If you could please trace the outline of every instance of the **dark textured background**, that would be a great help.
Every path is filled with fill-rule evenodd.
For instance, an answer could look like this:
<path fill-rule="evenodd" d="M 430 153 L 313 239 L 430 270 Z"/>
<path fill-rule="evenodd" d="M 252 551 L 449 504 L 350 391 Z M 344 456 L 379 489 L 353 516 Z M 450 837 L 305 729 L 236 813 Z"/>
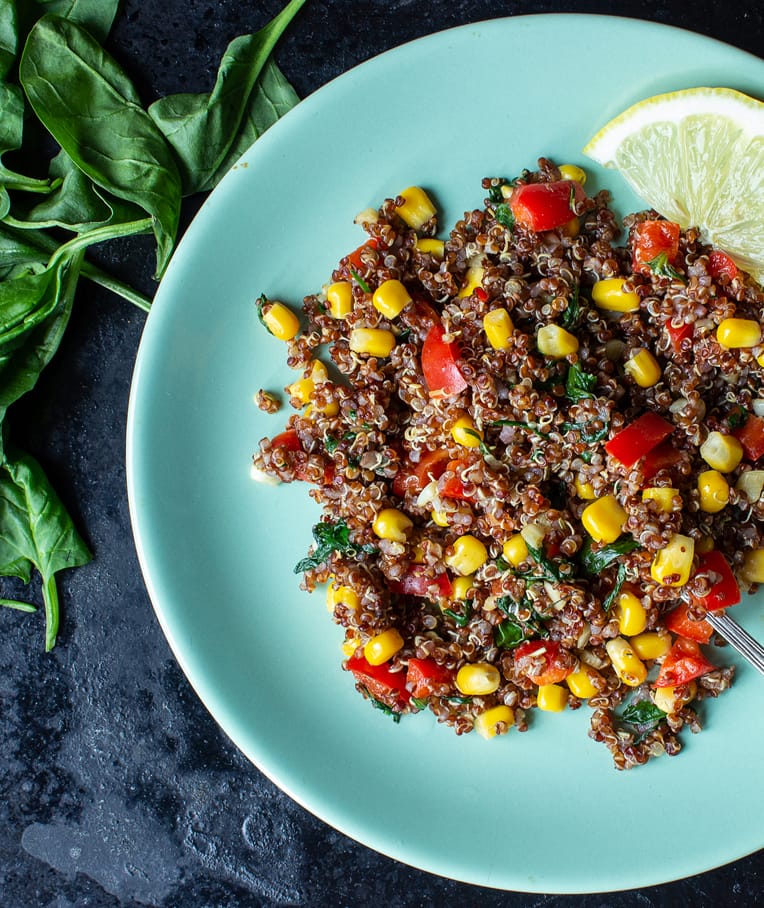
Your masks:
<path fill-rule="evenodd" d="M 539 908 L 759 904 L 764 852 L 691 879 L 637 892 L 574 897 L 501 893 L 444 880 L 401 865 L 346 839 L 290 801 L 239 754 L 199 703 L 173 659 L 151 610 L 134 553 L 126 501 L 124 464 L 125 420 L 132 368 L 145 316 L 128 304 L 83 283 L 70 328 L 58 354 L 33 393 L 12 415 L 17 440 L 38 456 L 96 553 L 96 561 L 62 579 L 64 618 L 58 648 L 44 656 L 41 618 L 0 609 L 0 905 L 4 908 L 139 905 L 162 906 L 424 906 L 445 904 Z M 278 46 L 278 62 L 301 96 L 380 51 L 442 28 L 501 15 L 546 12 L 617 13 L 685 27 L 764 55 L 764 13 L 758 0 L 675 2 L 513 2 L 413 0 L 309 0 Z M 252 4 L 239 0 L 131 0 L 124 5 L 109 47 L 133 76 L 146 103 L 167 92 L 208 90 L 224 47 L 235 35 L 258 29 L 280 9 L 280 0 Z M 112 245 L 100 253 L 104 264 L 145 291 L 153 294 L 151 246 L 142 239 Z M 713 836 L 725 837 L 713 822 L 713 778 L 694 804 L 677 805 L 677 810 L 696 812 Z M 566 839 L 550 816 L 550 841 L 537 844 L 552 860 Z M 596 67 L 597 47 L 582 48 L 582 72 Z M 624 849 L 633 849 L 626 829 L 603 827 L 603 835 L 622 835 Z M 663 828 L 667 849 L 681 849 L 683 843 Z M 575 81 L 561 90 L 561 104 L 575 97 Z M 629 78 L 627 67 L 610 78 Z"/>

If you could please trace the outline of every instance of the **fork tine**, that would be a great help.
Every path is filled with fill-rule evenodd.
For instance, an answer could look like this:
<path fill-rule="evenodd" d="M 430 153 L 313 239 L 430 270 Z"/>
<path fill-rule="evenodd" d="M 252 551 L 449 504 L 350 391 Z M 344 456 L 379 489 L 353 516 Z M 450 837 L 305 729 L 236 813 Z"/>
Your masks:
<path fill-rule="evenodd" d="M 705 618 L 716 631 L 760 672 L 764 675 L 764 647 L 735 621 L 727 615 L 718 615 L 709 613 Z"/>

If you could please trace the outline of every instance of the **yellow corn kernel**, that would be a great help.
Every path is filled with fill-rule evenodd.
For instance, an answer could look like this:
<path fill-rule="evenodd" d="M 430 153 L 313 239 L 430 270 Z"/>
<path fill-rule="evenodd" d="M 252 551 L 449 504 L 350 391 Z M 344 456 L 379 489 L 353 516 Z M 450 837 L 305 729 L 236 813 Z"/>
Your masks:
<path fill-rule="evenodd" d="M 643 662 L 639 659 L 629 643 L 621 637 L 617 637 L 606 642 L 605 647 L 614 669 L 617 675 L 622 682 L 631 687 L 636 687 L 643 683 L 647 676 L 647 670 Z"/>
<path fill-rule="evenodd" d="M 302 404 L 306 405 L 310 402 L 315 386 L 312 378 L 307 377 L 296 381 L 286 388 L 291 397 L 299 399 Z"/>
<path fill-rule="evenodd" d="M 761 353 L 756 356 L 756 360 L 759 365 L 763 367 L 764 367 L 764 351 L 761 352 Z"/>
<path fill-rule="evenodd" d="M 559 167 L 559 169 L 562 179 L 572 180 L 584 186 L 587 177 L 586 173 L 580 166 L 568 164 L 564 164 Z"/>
<path fill-rule="evenodd" d="M 412 299 L 408 291 L 402 282 L 396 279 L 390 279 L 383 282 L 373 293 L 372 302 L 375 308 L 388 319 L 394 319 Z"/>
<path fill-rule="evenodd" d="M 473 663 L 462 666 L 457 673 L 455 683 L 458 690 L 464 695 L 486 695 L 494 692 L 499 688 L 501 681 L 500 673 L 496 667 L 488 663 Z"/>
<path fill-rule="evenodd" d="M 737 318 L 727 318 L 720 323 L 717 329 L 717 341 L 723 346 L 729 348 L 750 348 L 760 344 L 762 337 L 762 332 L 760 323 L 754 320 Z"/>
<path fill-rule="evenodd" d="M 662 378 L 662 370 L 660 364 L 649 350 L 643 348 L 635 352 L 624 364 L 624 369 L 640 387 L 647 388 L 654 386 Z"/>
<path fill-rule="evenodd" d="M 347 637 L 341 645 L 341 650 L 343 655 L 347 660 L 353 657 L 359 644 L 357 637 Z"/>
<path fill-rule="evenodd" d="M 503 545 L 502 553 L 505 559 L 516 568 L 523 563 L 528 558 L 529 552 L 526 542 L 522 535 L 518 533 L 509 538 Z"/>
<path fill-rule="evenodd" d="M 671 636 L 667 633 L 662 633 L 654 631 L 647 631 L 631 637 L 630 642 L 633 649 L 639 658 L 645 660 L 654 660 L 666 655 L 671 647 Z"/>
<path fill-rule="evenodd" d="M 722 472 L 731 472 L 738 466 L 743 456 L 743 448 L 741 442 L 735 437 L 716 431 L 711 431 L 699 450 L 701 456 L 712 469 Z"/>
<path fill-rule="evenodd" d="M 729 501 L 730 490 L 727 481 L 718 470 L 708 470 L 698 474 L 697 485 L 699 496 L 699 505 L 701 510 L 706 513 L 716 513 L 724 509 Z"/>
<path fill-rule="evenodd" d="M 651 577 L 658 583 L 674 587 L 682 586 L 687 583 L 692 569 L 694 554 L 694 540 L 690 537 L 679 534 L 675 534 L 664 548 L 659 550 L 654 557 L 651 567 Z"/>
<path fill-rule="evenodd" d="M 391 331 L 384 329 L 356 328 L 350 332 L 349 343 L 350 351 L 367 354 L 377 357 L 388 357 L 395 345 L 395 336 Z"/>
<path fill-rule="evenodd" d="M 624 291 L 623 287 L 625 282 L 623 278 L 616 277 L 604 279 L 596 282 L 591 289 L 592 299 L 597 307 L 604 310 L 622 312 L 629 312 L 638 311 L 640 304 L 640 296 L 634 291 Z"/>
<path fill-rule="evenodd" d="M 474 590 L 474 577 L 471 575 L 456 577 L 452 583 L 452 593 L 451 598 L 459 601 L 468 599 Z"/>
<path fill-rule="evenodd" d="M 553 324 L 549 324 L 538 329 L 536 340 L 537 349 L 542 355 L 557 359 L 565 358 L 579 349 L 579 341 L 575 336 L 560 326 Z"/>
<path fill-rule="evenodd" d="M 469 415 L 463 414 L 457 418 L 451 430 L 451 434 L 454 441 L 458 444 L 467 447 L 479 447 L 483 439 L 483 433 L 477 429 L 473 420 Z"/>
<path fill-rule="evenodd" d="M 337 586 L 331 582 L 327 588 L 326 602 L 328 611 L 332 612 L 337 604 L 343 604 L 348 608 L 353 610 L 357 609 L 360 602 L 359 596 L 353 588 L 346 586 Z"/>
<path fill-rule="evenodd" d="M 444 258 L 445 244 L 443 240 L 432 238 L 417 238 L 415 245 L 418 251 L 432 255 L 435 258 L 440 259 Z"/>
<path fill-rule="evenodd" d="M 264 306 L 262 312 L 262 319 L 270 333 L 279 340 L 288 341 L 295 337 L 299 330 L 299 321 L 294 312 L 281 302 L 271 302 L 269 306 Z"/>
<path fill-rule="evenodd" d="M 506 349 L 509 345 L 511 337 L 514 331 L 514 326 L 508 311 L 505 308 L 501 307 L 492 310 L 485 315 L 483 319 L 483 327 L 487 338 L 492 347 L 497 350 Z"/>
<path fill-rule="evenodd" d="M 764 583 L 764 549 L 760 548 L 746 552 L 740 572 L 741 578 L 749 583 Z"/>
<path fill-rule="evenodd" d="M 704 554 L 713 550 L 715 546 L 713 537 L 709 535 L 704 535 L 696 540 L 695 549 L 698 554 Z"/>
<path fill-rule="evenodd" d="M 693 700 L 697 692 L 697 683 L 693 680 L 688 685 L 680 687 L 664 687 L 656 688 L 653 692 L 653 701 L 658 708 L 669 714 L 676 713 Z"/>
<path fill-rule="evenodd" d="M 584 500 L 593 500 L 596 498 L 596 494 L 592 485 L 590 482 L 582 482 L 580 477 L 576 476 L 574 483 L 577 496 Z"/>
<path fill-rule="evenodd" d="M 478 539 L 470 534 L 466 534 L 456 539 L 446 554 L 445 563 L 461 576 L 466 576 L 474 573 L 484 564 L 488 557 L 488 553 L 484 544 Z"/>
<path fill-rule="evenodd" d="M 584 509 L 581 518 L 584 528 L 595 541 L 608 544 L 614 542 L 620 537 L 627 519 L 627 513 L 612 494 L 608 494 L 594 501 Z"/>
<path fill-rule="evenodd" d="M 447 512 L 437 510 L 433 509 L 430 514 L 431 518 L 436 525 L 442 527 L 448 527 L 449 525 L 448 517 Z"/>
<path fill-rule="evenodd" d="M 394 508 L 386 508 L 377 513 L 372 525 L 373 532 L 380 538 L 400 542 L 406 542 L 407 534 L 414 525 L 409 517 L 399 510 Z"/>
<path fill-rule="evenodd" d="M 499 726 L 506 726 L 507 731 L 514 723 L 514 713 L 511 707 L 500 705 L 486 710 L 474 718 L 473 727 L 483 738 L 488 739 L 495 737 L 499 734 Z"/>
<path fill-rule="evenodd" d="M 363 650 L 366 660 L 372 665 L 380 665 L 386 662 L 402 648 L 404 644 L 403 638 L 396 628 L 391 628 L 376 635 L 368 640 L 364 646 Z"/>
<path fill-rule="evenodd" d="M 568 696 L 568 690 L 560 685 L 556 684 L 539 685 L 537 696 L 537 707 L 542 711 L 562 712 L 567 704 Z"/>
<path fill-rule="evenodd" d="M 411 557 L 412 563 L 420 564 L 424 562 L 425 558 L 424 550 L 420 543 L 416 543 L 413 547 L 413 552 Z"/>
<path fill-rule="evenodd" d="M 436 214 L 436 209 L 433 203 L 424 190 L 416 186 L 412 186 L 402 191 L 399 195 L 404 201 L 403 205 L 397 208 L 397 212 L 407 225 L 415 230 L 419 229 Z"/>
<path fill-rule="evenodd" d="M 651 500 L 655 501 L 661 511 L 665 513 L 671 513 L 674 509 L 674 505 L 679 496 L 678 490 L 670 487 L 650 487 L 642 490 L 642 501 Z"/>
<path fill-rule="evenodd" d="M 312 361 L 310 377 L 315 384 L 322 384 L 328 380 L 328 370 L 325 364 L 319 360 L 316 359 Z"/>
<path fill-rule="evenodd" d="M 353 303 L 352 284 L 348 281 L 339 281 L 330 285 L 327 291 L 327 300 L 329 304 L 329 309 L 331 317 L 338 319 L 344 319 L 352 311 Z"/>
<path fill-rule="evenodd" d="M 481 264 L 468 267 L 465 277 L 465 282 L 458 293 L 458 298 L 465 298 L 470 297 L 475 290 L 482 286 L 482 281 L 484 273 L 484 269 Z"/>
<path fill-rule="evenodd" d="M 596 695 L 599 691 L 594 681 L 601 680 L 601 675 L 594 668 L 583 663 L 581 663 L 579 668 L 567 676 L 565 680 L 571 692 L 577 697 L 581 699 L 587 699 Z"/>
<path fill-rule="evenodd" d="M 560 228 L 563 235 L 574 239 L 580 233 L 580 221 L 579 217 L 575 216 Z"/>
<path fill-rule="evenodd" d="M 617 598 L 616 606 L 614 610 L 614 616 L 618 619 L 619 633 L 624 636 L 632 637 L 641 633 L 647 625 L 647 613 L 640 599 L 633 593 L 629 591 L 624 591 Z"/>

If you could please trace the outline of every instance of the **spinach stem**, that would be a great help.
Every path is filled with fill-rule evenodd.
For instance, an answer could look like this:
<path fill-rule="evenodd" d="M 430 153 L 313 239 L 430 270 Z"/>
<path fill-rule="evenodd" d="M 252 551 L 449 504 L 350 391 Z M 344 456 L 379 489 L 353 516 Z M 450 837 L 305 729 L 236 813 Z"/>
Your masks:
<path fill-rule="evenodd" d="M 29 603 L 22 601 L 0 598 L 0 606 L 9 608 L 20 611 L 31 613 L 36 611 L 36 607 Z"/>
<path fill-rule="evenodd" d="M 48 652 L 54 648 L 57 636 L 59 625 L 59 600 L 57 587 L 55 573 L 43 581 L 42 591 L 45 609 L 46 626 L 45 639 L 45 651 Z"/>

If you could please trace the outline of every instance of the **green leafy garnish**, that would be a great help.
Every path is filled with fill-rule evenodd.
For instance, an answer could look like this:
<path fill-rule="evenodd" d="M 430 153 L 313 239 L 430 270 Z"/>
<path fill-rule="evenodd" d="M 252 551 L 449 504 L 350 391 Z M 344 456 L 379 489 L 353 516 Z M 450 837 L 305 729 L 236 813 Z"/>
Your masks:
<path fill-rule="evenodd" d="M 505 201 L 495 206 L 495 216 L 497 222 L 511 231 L 515 225 L 515 218 L 511 208 Z"/>
<path fill-rule="evenodd" d="M 360 275 L 355 269 L 351 267 L 350 272 L 353 278 L 362 290 L 366 293 L 370 293 L 371 289 L 369 285 Z"/>
<path fill-rule="evenodd" d="M 327 561 L 334 552 L 353 557 L 361 553 L 372 553 L 378 551 L 375 547 L 368 545 L 359 545 L 350 540 L 350 530 L 345 521 L 341 520 L 335 523 L 320 522 L 314 526 L 312 531 L 315 542 L 315 547 L 313 553 L 300 561 L 294 568 L 294 573 L 299 573 L 316 568 Z"/>
<path fill-rule="evenodd" d="M 686 280 L 668 261 L 668 256 L 665 251 L 660 253 L 653 259 L 646 263 L 653 273 L 659 276 L 679 281 L 686 284 Z"/>
<path fill-rule="evenodd" d="M 384 714 L 392 718 L 395 723 L 399 723 L 401 719 L 401 714 L 392 709 L 390 706 L 379 700 L 372 695 L 365 686 L 361 685 L 361 690 L 374 708 L 379 710 Z"/>
<path fill-rule="evenodd" d="M 472 600 L 466 600 L 464 603 L 464 610 L 461 614 L 449 608 L 443 610 L 443 614 L 453 619 L 453 620 L 457 627 L 462 628 L 468 624 L 472 616 L 473 612 Z"/>
<path fill-rule="evenodd" d="M 603 610 L 607 613 L 618 596 L 626 578 L 626 567 L 622 562 L 618 564 L 616 579 L 613 587 L 605 599 L 602 604 Z"/>
<path fill-rule="evenodd" d="M 580 551 L 580 561 L 583 571 L 592 577 L 599 574 L 607 567 L 623 555 L 640 548 L 640 544 L 630 535 L 625 534 L 615 542 L 595 549 L 592 545 L 592 541 L 588 538 Z"/>
<path fill-rule="evenodd" d="M 422 710 L 427 708 L 429 701 L 427 698 L 420 698 L 412 697 L 410 701 L 413 706 L 418 709 Z"/>
<path fill-rule="evenodd" d="M 463 431 L 472 437 L 478 440 L 478 447 L 483 457 L 494 457 L 493 452 L 489 446 L 484 441 L 480 434 L 476 431 L 470 428 L 464 427 Z"/>
<path fill-rule="evenodd" d="M 501 555 L 496 558 L 495 563 L 497 569 L 502 573 L 507 571 L 513 569 L 513 566 Z"/>
<path fill-rule="evenodd" d="M 513 618 L 508 618 L 494 628 L 494 637 L 496 645 L 501 648 L 508 649 L 513 649 L 528 638 L 522 625 Z"/>
<path fill-rule="evenodd" d="M 535 426 L 532 424 L 520 421 L 505 419 L 501 419 L 489 423 L 490 426 L 495 427 L 501 427 L 506 426 L 520 428 L 542 438 L 547 438 L 548 434 L 541 431 Z"/>
<path fill-rule="evenodd" d="M 589 429 L 590 423 L 568 422 L 563 422 L 560 428 L 562 432 L 577 431 L 579 434 L 581 442 L 588 444 L 592 444 L 601 441 L 608 437 L 609 431 L 609 424 L 605 423 L 600 429 Z"/>
<path fill-rule="evenodd" d="M 731 410 L 727 417 L 728 426 L 732 430 L 740 428 L 747 422 L 749 414 L 742 406 L 737 405 L 731 409 Z"/>
<path fill-rule="evenodd" d="M 545 576 L 542 578 L 551 582 L 559 582 L 562 578 L 560 571 L 560 565 L 548 557 L 543 549 L 528 544 L 526 539 L 526 544 L 529 552 L 536 563 L 543 569 Z"/>
<path fill-rule="evenodd" d="M 327 433 L 324 437 L 324 443 L 327 453 L 332 454 L 334 453 L 339 445 L 340 441 L 330 434 Z"/>
<path fill-rule="evenodd" d="M 667 714 L 648 699 L 644 699 L 630 703 L 624 710 L 622 714 L 622 720 L 633 727 L 635 735 L 635 743 L 640 743 L 649 733 L 660 725 L 666 718 Z"/>
<path fill-rule="evenodd" d="M 496 599 L 496 606 L 505 616 L 506 620 L 495 627 L 494 636 L 497 646 L 504 648 L 513 648 L 528 639 L 536 637 L 548 638 L 548 632 L 541 617 L 527 596 L 519 604 L 510 596 L 503 596 Z M 519 611 L 527 612 L 527 617 L 520 618 Z"/>
<path fill-rule="evenodd" d="M 593 391 L 596 386 L 597 380 L 596 375 L 587 372 L 581 367 L 579 363 L 575 363 L 570 366 L 566 377 L 565 390 L 565 394 L 570 400 L 574 402 L 595 397 Z"/>
<path fill-rule="evenodd" d="M 472 702 L 472 696 L 462 696 L 454 695 L 441 698 L 446 701 L 461 704 L 468 704 Z"/>
<path fill-rule="evenodd" d="M 564 328 L 569 329 L 576 327 L 580 318 L 581 310 L 579 295 L 580 285 L 576 284 L 572 291 L 566 308 L 561 317 L 561 323 Z"/>

